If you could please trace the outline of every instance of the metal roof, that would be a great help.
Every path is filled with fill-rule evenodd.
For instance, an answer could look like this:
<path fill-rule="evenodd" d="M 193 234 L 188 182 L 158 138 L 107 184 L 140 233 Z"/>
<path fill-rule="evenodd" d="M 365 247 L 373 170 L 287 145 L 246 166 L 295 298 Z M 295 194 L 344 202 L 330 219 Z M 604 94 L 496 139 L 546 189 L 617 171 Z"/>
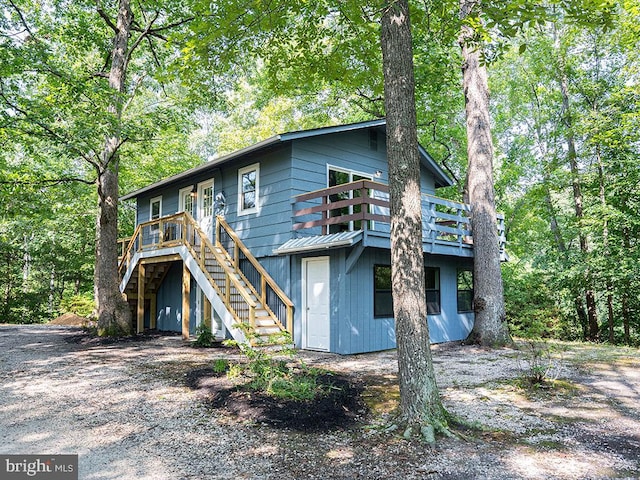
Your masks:
<path fill-rule="evenodd" d="M 336 133 L 341 133 L 355 130 L 382 127 L 386 127 L 386 119 L 378 119 L 369 121 L 290 132 L 276 135 L 252 145 L 215 159 L 157 182 L 122 196 L 120 200 L 129 200 L 147 192 L 151 191 L 219 166 L 249 154 L 283 143 L 299 139 Z M 450 186 L 454 183 L 422 146 L 418 146 L 422 158 L 421 163 L 435 174 L 436 186 Z"/>
<path fill-rule="evenodd" d="M 297 238 L 289 240 L 273 251 L 276 254 L 284 254 L 301 253 L 310 251 L 323 250 L 334 248 L 351 246 L 362 240 L 363 233 L 360 229 L 355 231 L 343 232 L 332 234 Z"/>

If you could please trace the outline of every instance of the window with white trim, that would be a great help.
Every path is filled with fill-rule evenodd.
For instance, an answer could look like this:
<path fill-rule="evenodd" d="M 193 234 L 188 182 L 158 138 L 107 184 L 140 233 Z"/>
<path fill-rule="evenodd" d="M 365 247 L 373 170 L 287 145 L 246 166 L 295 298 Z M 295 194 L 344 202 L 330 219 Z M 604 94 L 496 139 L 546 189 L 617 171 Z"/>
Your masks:
<path fill-rule="evenodd" d="M 199 221 L 209 217 L 213 216 L 214 195 L 213 197 L 214 190 L 213 181 L 214 180 L 210 180 L 199 184 L 199 200 L 200 204 L 199 213 Z"/>
<path fill-rule="evenodd" d="M 241 215 L 252 213 L 256 213 L 258 208 L 259 192 L 259 164 L 257 163 L 238 170 L 238 214 Z"/>
<path fill-rule="evenodd" d="M 158 219 L 162 216 L 162 196 L 158 196 L 150 199 L 149 218 L 150 221 Z"/>

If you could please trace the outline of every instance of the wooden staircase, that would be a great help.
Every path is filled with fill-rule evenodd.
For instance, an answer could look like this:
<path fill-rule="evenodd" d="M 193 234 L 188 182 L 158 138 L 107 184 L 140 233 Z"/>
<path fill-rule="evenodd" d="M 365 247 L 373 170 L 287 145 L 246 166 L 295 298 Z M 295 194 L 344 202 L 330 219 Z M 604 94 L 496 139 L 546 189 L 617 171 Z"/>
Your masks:
<path fill-rule="evenodd" d="M 139 305 L 147 295 L 156 293 L 173 262 L 183 261 L 185 274 L 194 278 L 215 311 L 233 337 L 240 342 L 264 343 L 271 335 L 285 331 L 292 332 L 293 304 L 253 256 L 225 221 L 217 217 L 215 243 L 211 242 L 188 213 L 180 213 L 139 225 L 126 247 L 119 269 L 121 281 L 121 290 L 135 307 L 138 331 L 142 329 L 144 310 Z M 188 298 L 188 288 L 186 279 L 183 283 L 183 298 Z M 188 337 L 188 318 L 187 325 L 183 324 L 183 336 Z M 183 303 L 183 310 L 190 307 Z M 247 337 L 246 332 L 253 333 Z"/>

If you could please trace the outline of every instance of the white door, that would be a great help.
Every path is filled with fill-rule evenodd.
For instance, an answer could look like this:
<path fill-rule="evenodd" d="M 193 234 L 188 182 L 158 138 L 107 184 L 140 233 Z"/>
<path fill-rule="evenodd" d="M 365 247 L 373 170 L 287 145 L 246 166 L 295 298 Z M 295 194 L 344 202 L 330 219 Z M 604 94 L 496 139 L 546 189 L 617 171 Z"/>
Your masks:
<path fill-rule="evenodd" d="M 302 268 L 303 338 L 303 348 L 322 351 L 329 351 L 330 347 L 330 294 L 329 257 L 316 257 L 302 260 Z"/>
<path fill-rule="evenodd" d="M 212 179 L 198 184 L 197 201 L 197 220 L 201 228 L 210 240 L 212 240 L 214 216 L 213 218 L 214 196 L 214 183 Z"/>

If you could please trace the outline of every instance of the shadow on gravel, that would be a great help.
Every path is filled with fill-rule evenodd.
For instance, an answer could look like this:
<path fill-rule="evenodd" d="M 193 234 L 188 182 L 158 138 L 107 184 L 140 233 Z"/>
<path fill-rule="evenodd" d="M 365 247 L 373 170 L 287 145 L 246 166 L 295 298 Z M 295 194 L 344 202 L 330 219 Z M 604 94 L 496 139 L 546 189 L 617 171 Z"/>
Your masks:
<path fill-rule="evenodd" d="M 83 331 L 77 334 L 64 337 L 65 342 L 85 346 L 106 346 L 104 345 L 132 344 L 146 342 L 164 337 L 177 337 L 182 335 L 178 332 L 152 331 L 146 331 L 143 333 L 135 335 L 123 337 L 101 337 L 89 331 Z"/>
<path fill-rule="evenodd" d="M 284 400 L 246 389 L 241 385 L 236 385 L 222 373 L 215 373 L 212 368 L 193 369 L 185 375 L 185 384 L 191 389 L 197 391 L 203 400 L 210 408 L 239 422 L 266 424 L 275 428 L 306 432 L 323 431 L 330 429 L 347 429 L 363 418 L 367 413 L 367 408 L 361 398 L 362 386 L 352 384 L 346 377 L 334 374 L 318 376 L 318 382 L 330 387 L 328 394 L 311 401 Z"/>

